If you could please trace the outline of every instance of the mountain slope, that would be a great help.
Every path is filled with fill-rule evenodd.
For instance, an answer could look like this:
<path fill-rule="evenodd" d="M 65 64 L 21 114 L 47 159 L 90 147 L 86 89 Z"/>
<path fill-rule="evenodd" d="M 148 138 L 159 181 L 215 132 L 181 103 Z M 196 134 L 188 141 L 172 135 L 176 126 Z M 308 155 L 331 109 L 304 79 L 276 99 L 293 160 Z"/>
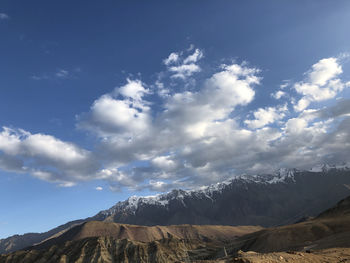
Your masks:
<path fill-rule="evenodd" d="M 130 197 L 127 201 L 120 202 L 110 209 L 101 212 L 97 215 L 101 220 L 115 222 L 142 225 L 200 224 L 227 225 L 261 225 L 267 227 L 295 222 L 303 216 L 314 216 L 335 203 L 349 194 L 349 189 L 345 186 L 350 184 L 350 169 L 342 169 L 324 168 L 321 172 L 319 168 L 317 172 L 292 170 L 281 170 L 275 174 L 269 175 L 241 176 L 228 181 L 197 190 L 188 191 L 180 190 L 174 190 L 169 193 L 151 197 Z M 327 193 L 327 199 L 322 197 Z"/>
<path fill-rule="evenodd" d="M 44 233 L 35 233 L 14 236 L 0 240 L 0 253 L 11 252 L 40 242 L 78 223 L 90 221 L 97 221 L 114 222 L 138 225 L 168 225 L 183 224 L 206 225 L 261 225 L 266 227 L 293 223 L 306 216 L 315 216 L 349 194 L 350 176 L 350 170 L 348 166 L 334 167 L 324 165 L 308 171 L 299 171 L 295 169 L 282 169 L 273 174 L 269 174 L 250 176 L 246 175 L 196 190 L 174 190 L 168 193 L 150 197 L 131 197 L 125 201 L 118 203 L 110 209 L 102 211 L 93 217 L 71 222 Z M 323 198 L 326 193 L 328 198 Z"/>
<path fill-rule="evenodd" d="M 161 263 L 174 262 L 188 262 L 188 251 L 204 246 L 204 244 L 197 242 L 190 243 L 171 238 L 147 243 L 127 240 L 128 239 L 118 240 L 111 237 L 92 237 L 71 242 L 67 242 L 61 245 L 53 246 L 47 250 L 18 251 L 9 255 L 0 255 L 0 263 L 6 263 L 10 262 L 15 263 L 69 263 L 73 262 L 80 263 L 103 263 L 121 262 L 130 263 L 157 262 Z"/>
<path fill-rule="evenodd" d="M 240 250 L 247 251 L 251 250 L 257 252 L 270 252 L 294 250 L 298 251 L 308 249 L 316 250 L 337 247 L 350 247 L 350 196 L 341 201 L 334 207 L 325 211 L 315 218 L 311 220 L 295 224 L 265 229 L 254 233 L 243 236 L 238 239 L 231 244 L 230 249 L 232 252 Z"/>
<path fill-rule="evenodd" d="M 72 221 L 65 224 L 57 227 L 49 231 L 42 233 L 29 233 L 22 235 L 16 235 L 3 239 L 0 240 L 0 253 L 15 251 L 32 245 L 41 242 L 46 239 L 51 237 L 54 235 L 67 230 L 76 225 L 80 224 L 86 220 L 75 220 L 77 221 Z"/>
<path fill-rule="evenodd" d="M 127 239 L 131 241 L 146 242 L 151 242 L 157 240 L 165 239 L 171 237 L 178 239 L 195 240 L 206 242 L 224 243 L 243 235 L 261 230 L 262 228 L 258 226 L 239 226 L 235 227 L 231 226 L 221 226 L 205 225 L 201 226 L 191 225 L 154 226 L 149 227 L 145 226 L 141 226 L 95 221 L 91 221 L 79 225 L 72 228 L 61 235 L 47 240 L 39 244 L 32 247 L 32 248 L 37 249 L 47 248 L 55 244 L 61 244 L 67 241 L 73 241 L 91 237 L 111 237 L 115 239 Z"/>

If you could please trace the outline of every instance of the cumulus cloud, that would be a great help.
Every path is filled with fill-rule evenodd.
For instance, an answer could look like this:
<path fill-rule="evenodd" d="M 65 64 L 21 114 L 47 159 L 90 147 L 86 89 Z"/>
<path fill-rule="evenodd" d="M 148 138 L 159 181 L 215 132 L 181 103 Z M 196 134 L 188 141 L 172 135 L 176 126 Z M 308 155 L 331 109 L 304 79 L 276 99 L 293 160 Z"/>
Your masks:
<path fill-rule="evenodd" d="M 235 134 L 236 123 L 230 116 L 237 106 L 243 106 L 249 104 L 254 98 L 255 94 L 254 87 L 260 83 L 259 70 L 255 68 L 251 68 L 237 64 L 222 65 L 218 72 L 212 74 L 198 91 L 190 91 L 176 92 L 171 97 L 163 98 L 163 110 L 152 116 L 148 114 L 150 125 L 145 125 L 140 129 L 138 134 L 129 133 L 127 137 L 122 137 L 118 130 L 110 130 L 109 137 L 102 139 L 99 150 L 100 154 L 104 156 L 104 160 L 109 159 L 109 168 L 104 170 L 102 176 L 111 182 L 113 189 L 118 190 L 121 186 L 134 187 L 138 185 L 142 188 L 142 182 L 147 182 L 150 189 L 174 187 L 174 185 L 181 186 L 183 178 L 192 174 L 196 174 L 200 171 L 201 176 L 196 179 L 204 181 L 210 181 L 221 176 L 209 176 L 215 167 L 208 168 L 208 160 L 191 157 L 194 152 L 204 146 L 208 147 L 216 141 L 220 141 L 220 145 L 225 143 L 221 141 L 221 137 L 226 138 L 230 133 Z M 90 130 L 94 129 L 95 133 L 102 138 L 100 125 L 96 125 L 96 120 L 88 119 Z M 133 161 L 147 161 L 147 167 L 135 167 L 125 170 L 123 166 L 129 166 Z M 236 139 L 246 137 L 250 132 L 245 130 L 236 132 Z M 92 116 L 95 111 L 96 101 L 87 115 Z M 124 96 L 122 99 L 123 103 L 130 100 Z M 129 121 L 122 126 L 130 125 L 133 121 Z M 108 110 L 104 109 L 102 113 L 107 114 Z M 203 176 L 204 172 L 208 174 L 207 178 Z M 113 116 L 118 115 L 116 110 Z M 141 104 L 147 104 L 144 100 Z M 109 124 L 114 122 L 108 120 Z M 163 180 L 154 180 L 156 178 Z M 204 157 L 203 153 L 199 154 Z"/>
<path fill-rule="evenodd" d="M 197 72 L 201 72 L 199 71 L 201 70 L 199 66 L 193 63 L 189 64 L 184 64 L 177 66 L 173 66 L 169 67 L 169 71 L 175 73 L 171 76 L 174 78 L 178 78 L 185 79 L 190 76 Z"/>
<path fill-rule="evenodd" d="M 63 186 L 72 186 L 78 181 L 82 181 L 92 179 L 98 168 L 97 164 L 93 157 L 91 152 L 80 148 L 72 143 L 62 141 L 52 136 L 43 134 L 32 134 L 26 131 L 19 129 L 15 129 L 3 127 L 0 137 L 0 167 L 5 170 L 32 174 L 33 176 L 46 181 L 58 183 Z"/>
<path fill-rule="evenodd" d="M 350 82 L 343 83 L 338 77 L 342 72 L 342 68 L 337 59 L 337 58 L 332 57 L 330 58 L 322 59 L 318 62 L 312 66 L 311 70 L 306 74 L 306 79 L 302 81 L 295 84 L 294 87 L 297 93 L 298 93 L 304 96 L 298 101 L 294 107 L 295 111 L 301 111 L 305 109 L 309 106 L 311 102 L 327 100 L 333 98 L 340 92 L 345 88 L 350 86 Z"/>
<path fill-rule="evenodd" d="M 337 160 L 342 162 L 350 149 L 340 144 L 349 133 L 344 134 L 334 127 L 347 127 L 347 103 L 340 101 L 329 114 L 323 110 L 305 111 L 299 115 L 289 112 L 286 104 L 256 109 L 253 113 L 253 118 L 242 121 L 249 129 L 245 128 L 233 117 L 236 109 L 250 104 L 255 98 L 255 87 L 261 84 L 260 69 L 237 64 L 221 65 L 219 70 L 202 82 L 202 86 L 194 90 L 184 90 L 180 92 L 174 92 L 169 96 L 161 97 L 162 103 L 157 113 L 148 115 L 151 125 L 145 126 L 139 134 L 122 139 L 118 133 L 110 136 L 107 141 L 101 142 L 99 149 L 105 160 L 109 158 L 109 178 L 115 190 L 124 187 L 135 189 L 148 188 L 155 191 L 160 191 L 175 187 L 190 187 L 222 180 L 235 174 L 246 173 L 269 172 L 280 167 L 289 167 L 308 168 L 317 163 Z M 310 78 L 316 83 L 322 84 L 327 79 L 329 84 L 337 70 L 332 74 L 328 74 L 327 78 L 314 74 Z M 330 145 L 330 134 L 335 137 Z M 142 161 L 142 165 L 135 165 L 138 161 Z M 151 112 L 153 106 L 148 103 Z M 322 71 L 319 67 L 313 69 Z M 341 116 L 342 120 L 335 120 Z"/>
<path fill-rule="evenodd" d="M 199 49 L 192 48 L 187 56 L 183 52 L 173 53 L 164 61 L 170 78 L 149 85 L 137 79 L 127 79 L 125 84 L 120 86 L 96 99 L 87 111 L 77 116 L 77 127 L 81 130 L 89 131 L 95 138 L 93 151 L 87 151 L 71 143 L 62 141 L 52 136 L 43 134 L 32 134 L 26 131 L 4 128 L 0 136 L 0 167 L 5 170 L 29 173 L 38 178 L 68 186 L 80 181 L 96 179 L 108 181 L 111 190 L 120 191 L 125 188 L 137 191 L 147 188 L 152 191 L 163 191 L 176 187 L 188 188 L 216 182 L 243 173 L 257 173 L 270 172 L 280 167 L 307 168 L 323 162 L 335 162 L 350 161 L 350 116 L 349 99 L 335 100 L 330 106 L 319 109 L 307 109 L 307 105 L 314 101 L 332 98 L 325 90 L 335 91 L 338 95 L 346 86 L 346 81 L 340 79 L 341 66 L 337 59 L 319 60 L 305 76 L 304 80 L 294 84 L 288 83 L 300 96 L 299 100 L 301 112 L 288 111 L 288 104 L 276 104 L 256 108 L 254 102 L 262 83 L 261 71 L 255 67 L 237 63 L 225 64 L 214 69 L 203 79 L 190 86 L 186 85 L 194 75 L 186 75 L 184 80 L 176 83 L 182 87 L 174 86 L 171 77 L 177 72 L 169 70 L 171 67 L 195 64 L 204 56 Z M 315 90 L 306 88 L 306 85 L 316 87 L 321 94 L 314 94 Z M 279 87 L 284 96 L 291 97 L 287 90 Z M 159 88 L 169 91 L 164 94 L 158 92 Z"/>
<path fill-rule="evenodd" d="M 179 54 L 175 52 L 172 53 L 163 61 L 165 65 L 169 65 L 175 63 L 179 60 Z"/>
<path fill-rule="evenodd" d="M 133 81 L 128 79 L 127 84 L 119 88 L 117 88 L 110 94 L 106 94 L 97 99 L 92 105 L 89 113 L 78 117 L 79 120 L 78 127 L 83 129 L 87 129 L 98 133 L 103 136 L 107 136 L 110 134 L 116 134 L 123 135 L 128 137 L 133 135 L 140 134 L 150 127 L 150 120 L 148 103 L 143 100 L 143 96 L 148 93 L 148 90 L 142 86 L 142 83 L 138 80 Z M 117 98 L 119 94 L 122 98 Z"/>
<path fill-rule="evenodd" d="M 174 160 L 171 159 L 171 156 L 157 156 L 151 160 L 151 163 L 156 167 L 166 172 L 172 171 L 172 170 L 176 169 L 178 165 L 177 164 Z"/>
<path fill-rule="evenodd" d="M 127 79 L 127 84 L 118 89 L 114 90 L 117 95 L 118 93 L 127 98 L 130 98 L 136 101 L 141 101 L 143 96 L 148 93 L 148 90 L 147 89 L 143 87 L 142 82 L 139 80 L 131 81 L 133 80 Z"/>
<path fill-rule="evenodd" d="M 176 79 L 177 78 L 185 80 L 187 78 L 191 76 L 195 73 L 200 72 L 201 70 L 200 66 L 196 64 L 199 60 L 203 58 L 203 53 L 204 52 L 199 49 L 195 49 L 193 53 L 184 58 L 183 56 L 183 52 L 178 53 L 174 52 L 169 55 L 168 58 L 164 59 L 164 63 L 167 67 L 169 72 L 172 74 L 171 77 Z M 192 49 L 187 50 L 191 52 Z"/>
<path fill-rule="evenodd" d="M 278 100 L 282 98 L 282 97 L 286 97 L 287 95 L 287 93 L 281 90 L 279 90 L 276 92 L 271 94 L 272 97 Z"/>
<path fill-rule="evenodd" d="M 183 62 L 184 64 L 195 63 L 200 60 L 203 56 L 203 52 L 199 49 L 196 49 L 193 54 L 190 55 L 186 58 L 185 58 Z"/>
<path fill-rule="evenodd" d="M 244 121 L 246 125 L 250 128 L 254 129 L 261 128 L 269 124 L 271 124 L 275 122 L 284 118 L 285 117 L 285 113 L 287 110 L 287 105 L 283 105 L 285 106 L 273 107 L 261 108 L 254 112 L 253 114 L 255 118 L 256 119 L 250 120 L 246 120 Z"/>

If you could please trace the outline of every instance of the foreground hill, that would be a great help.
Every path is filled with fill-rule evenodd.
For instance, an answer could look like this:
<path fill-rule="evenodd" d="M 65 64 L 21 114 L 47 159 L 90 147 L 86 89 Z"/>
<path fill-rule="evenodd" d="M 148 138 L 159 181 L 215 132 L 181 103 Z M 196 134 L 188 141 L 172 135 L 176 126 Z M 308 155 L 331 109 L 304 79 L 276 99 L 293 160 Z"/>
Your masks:
<path fill-rule="evenodd" d="M 324 165 L 310 171 L 301 171 L 294 169 L 282 169 L 273 174 L 268 174 L 249 176 L 240 176 L 224 182 L 194 190 L 174 190 L 168 193 L 149 197 L 131 197 L 125 201 L 119 202 L 111 208 L 100 212 L 96 215 L 85 219 L 70 222 L 44 233 L 32 233 L 24 235 L 18 235 L 0 240 L 0 253 L 15 251 L 38 243 L 56 234 L 66 231 L 77 224 L 90 221 L 99 221 L 151 226 L 158 225 L 192 224 L 197 225 L 259 225 L 267 227 L 290 224 L 295 222 L 304 217 L 316 215 L 335 204 L 339 200 L 349 195 L 350 175 L 350 169 L 346 165 L 340 167 Z"/>
<path fill-rule="evenodd" d="M 325 211 L 315 218 L 301 223 L 265 229 L 242 237 L 233 243 L 231 245 L 230 249 L 233 251 L 243 250 L 244 251 L 251 250 L 257 252 L 272 252 L 294 250 L 316 250 L 337 247 L 350 247 L 350 196 L 341 201 L 334 207 Z"/>
<path fill-rule="evenodd" d="M 239 236 L 259 230 L 262 227 L 246 226 L 237 227 L 229 226 L 202 226 L 186 225 L 164 226 L 154 226 L 150 227 L 103 222 L 91 221 L 74 227 L 58 236 L 45 241 L 24 251 L 19 251 L 6 255 L 0 255 L 0 263 L 28 263 L 81 262 L 190 262 L 189 260 L 210 258 L 214 258 L 221 253 L 224 245 L 227 244 Z"/>
<path fill-rule="evenodd" d="M 73 241 L 93 237 L 110 237 L 116 239 L 127 239 L 131 241 L 146 242 L 170 238 L 174 238 L 184 240 L 195 240 L 203 242 L 226 243 L 235 239 L 240 236 L 263 229 L 258 226 L 235 226 L 191 225 L 152 226 L 151 227 L 134 225 L 94 221 L 90 221 L 74 227 L 58 236 L 55 236 L 39 244 L 32 247 L 32 248 L 37 249 L 47 248 L 53 245 L 62 244 L 68 241 Z"/>
<path fill-rule="evenodd" d="M 188 251 L 194 248 L 204 247 L 205 245 L 198 242 L 186 243 L 176 239 L 164 239 L 147 243 L 143 242 L 131 241 L 126 239 L 118 240 L 111 237 L 95 237 L 93 238 L 88 238 L 72 242 L 67 242 L 58 246 L 53 246 L 47 250 L 18 251 L 9 255 L 0 255 L 0 263 L 72 263 L 70 262 L 79 263 L 88 262 L 94 263 L 107 262 L 105 263 L 123 262 L 127 263 L 156 262 L 184 262 L 188 257 Z"/>

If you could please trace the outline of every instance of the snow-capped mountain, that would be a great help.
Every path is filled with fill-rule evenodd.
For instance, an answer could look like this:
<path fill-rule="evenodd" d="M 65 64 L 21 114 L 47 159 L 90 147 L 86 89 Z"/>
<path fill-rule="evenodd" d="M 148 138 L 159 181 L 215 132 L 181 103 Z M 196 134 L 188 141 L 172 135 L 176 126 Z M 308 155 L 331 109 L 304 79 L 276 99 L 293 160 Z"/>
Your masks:
<path fill-rule="evenodd" d="M 311 172 L 327 172 L 331 170 L 343 170 L 345 171 L 350 170 L 350 163 L 343 163 L 341 164 L 336 165 L 326 164 L 321 164 L 314 167 L 309 170 Z"/>
<path fill-rule="evenodd" d="M 282 168 L 271 174 L 249 175 L 241 175 L 222 182 L 207 186 L 203 186 L 193 190 L 185 190 L 177 189 L 167 193 L 148 196 L 130 196 L 127 200 L 118 203 L 108 210 L 101 211 L 101 213 L 107 217 L 114 214 L 121 209 L 128 212 L 135 213 L 141 205 L 154 205 L 167 207 L 171 201 L 176 200 L 182 201 L 186 198 L 192 198 L 213 199 L 214 194 L 218 194 L 231 184 L 242 182 L 248 183 L 267 184 L 285 183 L 289 180 L 294 181 L 294 173 L 299 171 L 296 169 L 292 169 Z"/>
<path fill-rule="evenodd" d="M 17 235 L 0 240 L 0 253 L 14 251 L 38 243 L 59 232 L 80 223 L 94 220 L 115 222 L 140 225 L 202 224 L 215 225 L 250 225 L 273 226 L 292 223 L 306 216 L 313 216 L 332 206 L 350 194 L 350 164 L 341 165 L 321 165 L 305 171 L 294 169 L 281 169 L 271 174 L 249 175 L 243 175 L 212 185 L 191 190 L 173 190 L 168 193 L 142 197 L 133 196 L 124 201 L 118 203 L 109 209 L 100 212 L 92 217 L 67 223 L 45 233 L 32 233 L 24 235 Z"/>
<path fill-rule="evenodd" d="M 173 190 L 169 193 L 141 197 L 133 196 L 124 201 L 118 203 L 111 208 L 100 212 L 97 216 L 103 220 L 125 223 L 151 225 L 181 224 L 185 223 L 196 224 L 213 224 L 236 225 L 258 224 L 265 226 L 270 226 L 288 223 L 298 220 L 294 215 L 307 216 L 314 215 L 350 193 L 346 185 L 350 184 L 350 169 L 348 164 L 342 165 L 322 165 L 309 170 L 281 169 L 271 174 L 245 175 L 238 176 L 220 183 L 192 190 Z M 327 198 L 322 197 L 327 193 Z"/>

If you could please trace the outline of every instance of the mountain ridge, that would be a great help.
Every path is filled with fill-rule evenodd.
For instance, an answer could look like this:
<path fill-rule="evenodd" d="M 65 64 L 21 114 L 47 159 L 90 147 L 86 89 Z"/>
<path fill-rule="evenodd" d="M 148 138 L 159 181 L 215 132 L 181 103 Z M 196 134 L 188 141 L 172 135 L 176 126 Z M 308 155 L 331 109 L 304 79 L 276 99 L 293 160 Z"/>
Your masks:
<path fill-rule="evenodd" d="M 28 248 L 25 250 L 34 249 L 43 249 L 48 248 L 53 245 L 62 244 L 68 241 L 72 241 L 94 237 L 112 237 L 115 239 L 127 239 L 131 241 L 144 242 L 150 242 L 164 239 L 172 237 L 180 240 L 184 239 L 189 240 L 196 240 L 203 242 L 224 243 L 243 235 L 261 230 L 263 228 L 259 226 L 236 226 L 192 225 L 151 226 L 145 226 L 122 224 L 110 222 L 94 221 L 89 221 L 75 226 L 58 236 L 50 239 Z"/>
<path fill-rule="evenodd" d="M 102 221 L 124 223 L 138 225 L 172 225 L 176 224 L 215 225 L 252 225 L 273 226 L 293 223 L 303 217 L 314 216 L 348 195 L 349 189 L 345 186 L 350 184 L 350 169 L 348 165 L 334 166 L 324 165 L 319 168 L 306 171 L 294 169 L 280 169 L 276 173 L 252 176 L 244 175 L 196 190 L 174 190 L 168 193 L 150 197 L 131 197 L 124 201 L 119 202 L 109 209 L 104 210 L 91 217 L 70 222 L 46 232 L 13 236 L 0 240 L 0 253 L 10 252 L 39 243 L 48 238 L 77 224 L 89 221 Z M 329 195 L 326 201 L 321 198 L 326 191 Z M 314 185 L 311 191 L 310 185 Z"/>
<path fill-rule="evenodd" d="M 19 251 L 4 255 L 0 255 L 0 263 L 12 262 L 41 263 L 118 262 L 142 262 L 146 263 L 155 262 L 191 262 L 214 263 L 234 262 L 241 263 L 270 262 L 347 262 L 350 256 L 350 195 L 332 207 L 324 211 L 314 219 L 296 224 L 259 230 L 243 235 L 236 235 L 235 230 L 230 233 L 220 231 L 215 233 L 213 239 L 206 238 L 212 234 L 206 227 L 222 229 L 222 226 L 193 226 L 187 225 L 171 227 L 177 228 L 175 235 L 165 231 L 162 236 L 155 237 L 156 240 L 149 239 L 141 240 L 150 233 L 160 233 L 152 231 L 157 227 L 135 226 L 104 222 L 90 222 L 84 223 L 70 230 L 73 234 L 61 242 L 54 241 L 46 247 L 39 246 L 23 251 Z M 123 227 L 141 228 L 147 232 L 140 236 L 115 236 L 109 226 L 118 227 L 118 231 L 123 230 L 122 234 L 128 233 Z M 96 231 L 95 224 L 103 228 L 98 231 L 99 236 L 91 236 L 90 230 Z M 200 236 L 196 231 L 192 233 L 193 228 L 203 229 L 206 235 Z M 86 229 L 88 235 L 81 235 Z M 214 240 L 223 236 L 224 240 Z M 102 236 L 100 230 L 105 230 Z M 137 228 L 135 233 L 140 233 Z M 227 226 L 225 228 L 236 228 Z"/>

